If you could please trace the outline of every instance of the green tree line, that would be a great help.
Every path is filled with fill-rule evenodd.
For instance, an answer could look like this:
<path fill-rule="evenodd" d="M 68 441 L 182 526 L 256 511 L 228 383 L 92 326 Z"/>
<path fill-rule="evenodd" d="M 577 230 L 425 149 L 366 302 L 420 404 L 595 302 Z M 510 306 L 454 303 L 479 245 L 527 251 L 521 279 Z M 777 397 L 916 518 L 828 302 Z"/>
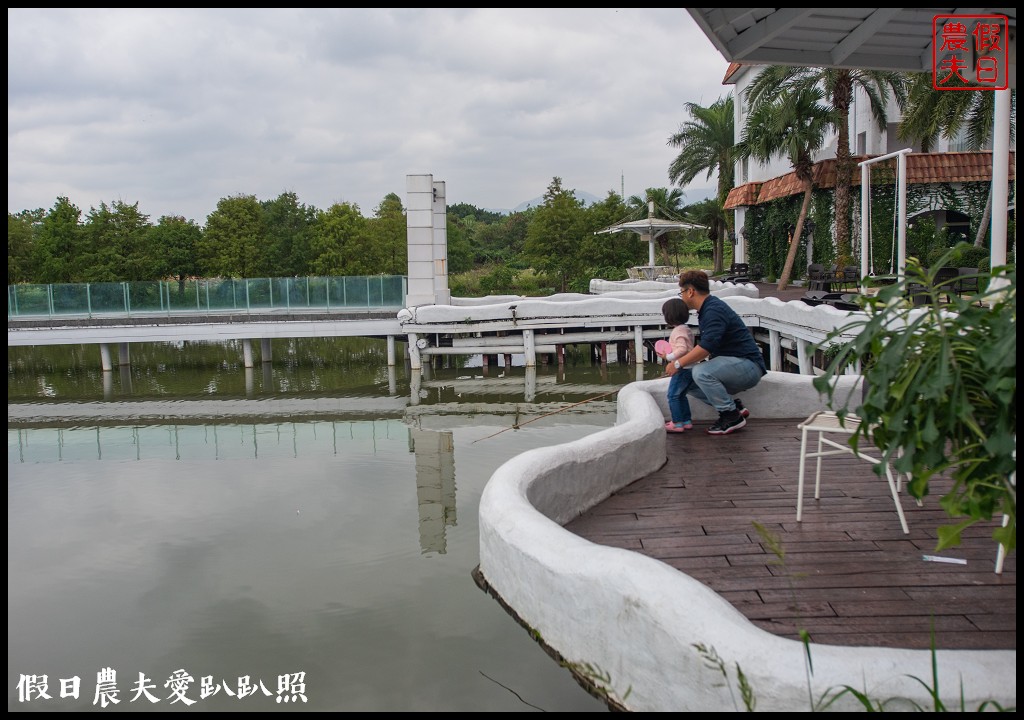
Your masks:
<path fill-rule="evenodd" d="M 289 276 L 404 275 L 407 271 L 406 211 L 399 196 L 389 192 L 368 218 L 353 204 L 341 203 L 324 210 L 304 205 L 294 192 L 286 192 L 266 202 L 247 194 L 220 199 L 204 226 L 180 216 L 161 216 L 155 223 L 134 203 L 105 201 L 85 214 L 67 197 L 58 197 L 52 208 L 8 213 L 8 284 L 184 280 L 196 277 L 282 277 Z M 484 293 L 586 291 L 590 278 L 625 279 L 627 267 L 647 263 L 648 246 L 633 233 L 594 235 L 597 230 L 647 213 L 648 200 L 655 200 L 661 212 L 684 213 L 681 190 L 652 189 L 627 201 L 611 191 L 603 201 L 587 207 L 555 177 L 547 189 L 542 206 L 509 214 L 495 213 L 460 202 L 447 208 L 448 267 L 454 290 Z M 706 243 L 677 234 L 660 242 L 663 262 L 670 263 L 670 253 L 699 253 Z"/>

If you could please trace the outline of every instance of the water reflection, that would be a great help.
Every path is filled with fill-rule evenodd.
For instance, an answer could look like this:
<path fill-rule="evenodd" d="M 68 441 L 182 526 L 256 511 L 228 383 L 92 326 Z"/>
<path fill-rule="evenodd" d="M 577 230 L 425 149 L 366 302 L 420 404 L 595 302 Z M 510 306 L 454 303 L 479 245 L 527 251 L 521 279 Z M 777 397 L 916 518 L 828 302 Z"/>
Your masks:
<path fill-rule="evenodd" d="M 9 550 L 9 709 L 91 710 L 96 674 L 105 666 L 117 669 L 124 697 L 140 671 L 163 691 L 159 704 L 121 703 L 121 710 L 171 710 L 162 682 L 183 667 L 198 681 L 207 676 L 234 683 L 241 676 L 263 679 L 273 693 L 281 673 L 306 672 L 308 703 L 287 708 L 308 711 L 523 710 L 603 711 L 495 602 L 476 587 L 469 575 L 478 562 L 477 507 L 484 484 L 500 463 L 530 448 L 576 439 L 615 422 L 614 390 L 644 373 L 643 367 L 576 365 L 488 369 L 451 361 L 420 377 L 402 366 L 387 368 L 384 341 L 355 344 L 313 342 L 274 347 L 276 361 L 247 373 L 234 346 L 132 347 L 132 366 L 103 373 L 87 348 L 12 348 L 9 353 L 8 502 Z M 20 674 L 48 674 L 53 690 L 59 678 L 82 677 L 82 697 L 27 707 L 17 699 Z M 194 709 L 226 711 L 282 709 L 269 698 L 234 699 L 224 693 L 203 699 Z"/>
<path fill-rule="evenodd" d="M 415 454 L 416 486 L 419 515 L 420 543 L 422 552 L 446 553 L 446 528 L 457 524 L 454 448 L 454 437 L 452 432 L 439 432 L 413 428 L 410 433 L 411 445 Z"/>

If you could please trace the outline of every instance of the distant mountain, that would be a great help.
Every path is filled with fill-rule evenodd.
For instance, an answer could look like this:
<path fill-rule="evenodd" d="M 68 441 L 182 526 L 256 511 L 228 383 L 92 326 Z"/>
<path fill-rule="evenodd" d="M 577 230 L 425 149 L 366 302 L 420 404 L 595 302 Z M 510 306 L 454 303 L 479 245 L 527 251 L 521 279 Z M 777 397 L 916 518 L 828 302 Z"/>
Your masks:
<path fill-rule="evenodd" d="M 510 211 L 502 211 L 505 212 L 519 212 L 524 211 L 532 207 L 537 207 L 543 205 L 543 195 L 521 203 L 515 207 Z M 603 198 L 601 198 L 588 192 L 576 190 L 575 193 L 576 198 L 583 201 L 585 205 L 590 205 L 601 202 Z"/>

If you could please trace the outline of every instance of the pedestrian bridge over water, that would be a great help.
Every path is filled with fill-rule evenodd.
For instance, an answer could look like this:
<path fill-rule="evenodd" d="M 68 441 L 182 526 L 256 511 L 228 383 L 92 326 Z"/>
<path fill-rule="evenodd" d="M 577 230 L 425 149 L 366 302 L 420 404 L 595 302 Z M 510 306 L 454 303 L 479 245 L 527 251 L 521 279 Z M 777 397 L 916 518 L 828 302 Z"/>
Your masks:
<path fill-rule="evenodd" d="M 386 338 L 389 367 L 398 364 L 397 342 L 405 342 L 403 356 L 416 371 L 432 358 L 448 355 L 483 355 L 484 363 L 503 355 L 508 367 L 512 355 L 523 355 L 526 367 L 535 367 L 540 354 L 562 364 L 567 346 L 589 345 L 598 361 L 607 362 L 610 345 L 617 360 L 640 364 L 657 359 L 650 350 L 654 340 L 668 336 L 661 309 L 665 300 L 678 294 L 675 284 L 652 282 L 612 283 L 597 294 L 564 293 L 542 298 L 511 296 L 451 299 L 449 303 L 405 307 L 404 277 L 369 277 L 200 280 L 193 283 L 121 283 L 9 287 L 8 346 L 98 344 L 103 370 L 113 369 L 110 346 L 118 346 L 117 365 L 128 366 L 131 342 L 241 341 L 245 368 L 254 367 L 252 340 L 260 340 L 260 362 L 271 362 L 271 340 L 278 338 L 367 337 Z M 849 321 L 849 311 L 761 297 L 754 285 L 712 282 L 712 292 L 731 304 L 768 352 L 769 369 L 814 374 L 817 370 L 815 346 Z"/>

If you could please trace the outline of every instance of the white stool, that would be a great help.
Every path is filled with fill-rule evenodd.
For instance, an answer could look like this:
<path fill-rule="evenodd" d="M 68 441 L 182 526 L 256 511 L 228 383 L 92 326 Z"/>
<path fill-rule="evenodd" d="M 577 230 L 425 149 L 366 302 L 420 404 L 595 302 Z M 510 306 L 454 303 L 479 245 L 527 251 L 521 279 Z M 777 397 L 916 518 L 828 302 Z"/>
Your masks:
<path fill-rule="evenodd" d="M 861 424 L 861 418 L 849 413 L 841 420 L 836 413 L 829 411 L 817 411 L 797 426 L 802 430 L 798 487 L 797 513 L 796 518 L 799 523 L 802 519 L 803 495 L 806 459 L 816 458 L 815 499 L 820 499 L 820 482 L 822 457 L 845 454 L 853 455 L 862 460 L 875 464 L 882 463 L 882 459 L 866 454 L 859 449 L 855 451 L 845 440 L 854 433 Z M 890 465 L 887 461 L 884 465 L 885 473 L 904 534 L 909 534 L 909 530 L 899 498 L 899 486 Z M 818 432 L 817 452 L 807 452 L 808 433 Z M 845 436 L 843 442 L 838 442 L 827 437 L 827 433 Z M 824 445 L 832 449 L 824 450 Z"/>

